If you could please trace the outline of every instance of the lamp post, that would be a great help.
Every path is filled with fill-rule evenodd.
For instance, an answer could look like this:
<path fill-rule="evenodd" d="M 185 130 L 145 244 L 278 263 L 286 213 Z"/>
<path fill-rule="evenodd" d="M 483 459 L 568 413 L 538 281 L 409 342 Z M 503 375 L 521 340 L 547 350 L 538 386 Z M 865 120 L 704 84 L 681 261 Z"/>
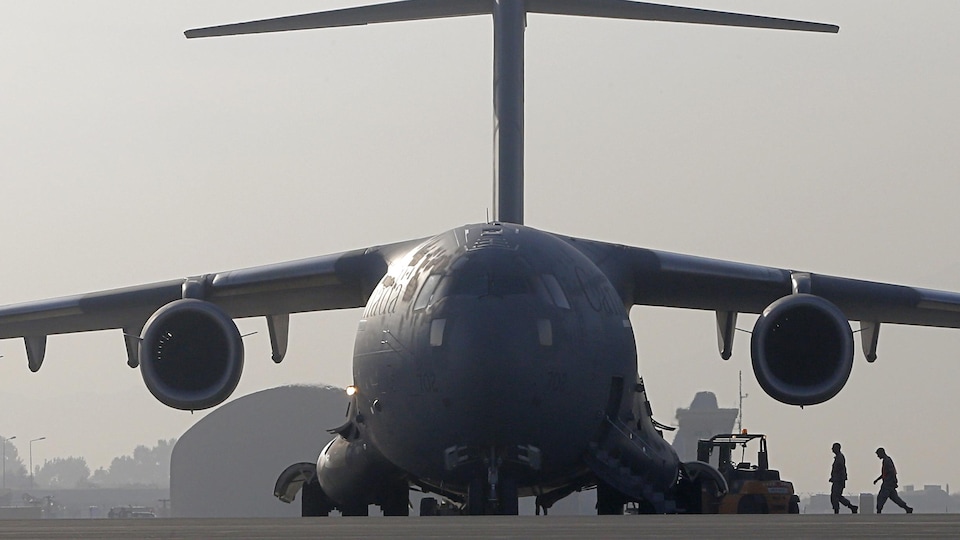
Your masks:
<path fill-rule="evenodd" d="M 5 489 L 5 478 L 6 464 L 5 449 L 7 441 L 16 439 L 16 435 L 12 437 L 4 438 L 2 444 L 2 466 L 3 470 L 2 475 L 2 488 Z"/>
<path fill-rule="evenodd" d="M 34 487 L 34 473 L 32 457 L 32 445 L 34 442 L 41 441 L 46 439 L 46 437 L 38 437 L 40 438 L 33 439 L 29 441 L 29 451 L 30 473 L 30 477 L 31 481 L 30 483 L 31 487 Z"/>

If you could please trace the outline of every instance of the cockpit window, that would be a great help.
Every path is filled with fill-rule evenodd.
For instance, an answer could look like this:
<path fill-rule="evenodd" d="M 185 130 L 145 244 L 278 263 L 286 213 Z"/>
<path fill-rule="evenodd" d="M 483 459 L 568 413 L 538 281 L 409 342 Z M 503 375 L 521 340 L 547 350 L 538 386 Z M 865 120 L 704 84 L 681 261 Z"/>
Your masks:
<path fill-rule="evenodd" d="M 448 294 L 453 295 L 484 296 L 488 295 L 499 296 L 526 294 L 530 292 L 530 286 L 525 276 L 519 274 L 479 271 L 477 272 L 465 272 L 456 276 Z"/>
<path fill-rule="evenodd" d="M 413 307 L 414 310 L 420 310 L 425 308 L 432 303 L 435 291 L 440 281 L 442 276 L 438 274 L 433 274 L 428 277 L 420 291 Z"/>
<path fill-rule="evenodd" d="M 487 294 L 487 274 L 484 272 L 461 272 L 455 276 L 450 287 L 448 294 L 453 295 L 458 295 L 481 296 Z"/>
<path fill-rule="evenodd" d="M 488 277 L 488 294 L 499 296 L 525 294 L 529 292 L 529 286 L 525 277 L 521 275 L 499 274 L 490 274 Z"/>

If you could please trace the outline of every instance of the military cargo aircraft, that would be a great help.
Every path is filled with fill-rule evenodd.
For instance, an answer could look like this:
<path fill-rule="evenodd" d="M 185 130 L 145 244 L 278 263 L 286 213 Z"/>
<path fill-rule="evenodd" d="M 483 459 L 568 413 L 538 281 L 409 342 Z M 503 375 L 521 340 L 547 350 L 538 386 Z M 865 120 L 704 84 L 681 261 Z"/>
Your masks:
<path fill-rule="evenodd" d="M 422 238 L 289 262 L 0 307 L 0 338 L 23 338 L 30 370 L 41 369 L 48 335 L 111 329 L 122 329 L 129 366 L 139 368 L 147 388 L 162 403 L 181 410 L 207 409 L 225 401 L 237 386 L 244 362 L 243 343 L 234 319 L 265 316 L 275 362 L 286 354 L 291 313 L 363 307 L 356 335 L 350 405 L 346 420 L 314 464 L 295 464 L 281 475 L 275 495 L 290 502 L 302 487 L 304 515 L 365 515 L 374 503 L 387 515 L 407 515 L 410 487 L 442 496 L 467 514 L 518 513 L 518 497 L 534 496 L 542 509 L 578 490 L 596 487 L 600 514 L 622 513 L 625 502 L 637 502 L 642 511 L 666 513 L 691 511 L 703 485 L 722 486 L 718 471 L 699 463 L 681 463 L 655 422 L 637 366 L 637 352 L 628 312 L 635 304 L 715 311 L 720 356 L 730 358 L 738 313 L 759 314 L 751 339 L 751 354 L 757 381 L 775 400 L 801 406 L 824 402 L 840 392 L 850 375 L 855 347 L 850 321 L 857 321 L 866 359 L 875 360 L 881 323 L 960 327 L 960 294 L 703 258 L 554 234 L 523 224 L 523 37 L 527 12 L 834 33 L 833 25 L 619 0 L 410 0 L 192 30 L 188 37 L 270 32 L 473 15 L 492 15 L 494 28 L 495 194 L 493 219 Z"/>

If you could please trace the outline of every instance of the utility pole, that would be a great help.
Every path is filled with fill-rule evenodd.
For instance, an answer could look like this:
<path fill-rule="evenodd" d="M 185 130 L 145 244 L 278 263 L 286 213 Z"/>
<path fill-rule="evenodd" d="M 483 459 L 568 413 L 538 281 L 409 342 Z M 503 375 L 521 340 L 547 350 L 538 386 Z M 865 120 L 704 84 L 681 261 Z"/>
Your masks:
<path fill-rule="evenodd" d="M 2 466 L 3 470 L 2 475 L 2 488 L 5 489 L 5 480 L 6 464 L 5 449 L 7 441 L 16 439 L 16 436 L 12 436 L 14 437 L 3 438 L 2 447 Z"/>
<path fill-rule="evenodd" d="M 738 371 L 739 383 L 739 388 L 738 392 L 739 396 L 738 417 L 738 432 L 742 433 L 743 402 L 744 398 L 748 398 L 748 394 L 743 394 L 742 383 L 742 370 Z"/>
<path fill-rule="evenodd" d="M 33 462 L 32 457 L 32 445 L 34 442 L 41 441 L 46 439 L 45 435 L 44 437 L 40 437 L 29 441 L 29 450 L 30 474 L 30 485 L 32 489 L 35 485 L 34 478 Z"/>

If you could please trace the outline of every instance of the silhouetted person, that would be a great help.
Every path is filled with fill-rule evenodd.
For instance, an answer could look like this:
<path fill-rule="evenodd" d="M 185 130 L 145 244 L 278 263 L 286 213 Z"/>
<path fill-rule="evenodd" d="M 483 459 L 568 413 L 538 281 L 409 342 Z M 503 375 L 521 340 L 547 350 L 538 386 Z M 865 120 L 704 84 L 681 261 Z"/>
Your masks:
<path fill-rule="evenodd" d="M 858 506 L 852 504 L 843 494 L 843 492 L 847 478 L 847 472 L 845 464 L 845 456 L 840 452 L 841 447 L 840 443 L 834 443 L 832 447 L 834 458 L 831 471 L 830 482 L 832 486 L 830 500 L 835 514 L 839 513 L 840 503 L 849 508 L 855 515 L 858 511 Z"/>
<path fill-rule="evenodd" d="M 876 450 L 877 457 L 882 460 L 881 475 L 873 481 L 874 484 L 882 480 L 881 486 L 877 498 L 877 514 L 880 514 L 885 503 L 888 498 L 909 513 L 913 513 L 913 508 L 907 505 L 899 496 L 897 492 L 898 483 L 897 478 L 897 472 L 892 459 L 886 454 L 885 449 L 881 447 Z"/>

